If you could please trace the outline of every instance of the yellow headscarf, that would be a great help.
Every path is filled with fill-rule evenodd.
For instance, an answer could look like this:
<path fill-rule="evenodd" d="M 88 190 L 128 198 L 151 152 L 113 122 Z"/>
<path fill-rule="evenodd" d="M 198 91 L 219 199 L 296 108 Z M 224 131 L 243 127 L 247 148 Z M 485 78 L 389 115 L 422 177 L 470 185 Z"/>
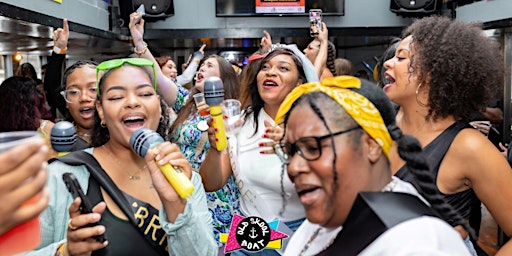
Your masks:
<path fill-rule="evenodd" d="M 279 109 L 275 119 L 276 123 L 279 123 L 290 109 L 292 105 L 301 95 L 316 92 L 322 92 L 328 95 L 344 108 L 344 109 L 380 146 L 387 157 L 392 145 L 392 139 L 379 111 L 372 102 L 362 95 L 348 88 L 361 88 L 361 81 L 357 78 L 349 76 L 339 76 L 330 78 L 325 79 L 321 82 L 316 82 L 303 84 L 293 89 L 283 102 Z"/>

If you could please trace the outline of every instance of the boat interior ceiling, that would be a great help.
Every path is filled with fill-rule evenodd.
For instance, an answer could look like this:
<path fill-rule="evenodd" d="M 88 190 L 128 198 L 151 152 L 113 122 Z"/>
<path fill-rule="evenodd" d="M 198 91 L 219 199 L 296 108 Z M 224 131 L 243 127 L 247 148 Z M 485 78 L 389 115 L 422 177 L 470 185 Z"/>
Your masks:
<path fill-rule="evenodd" d="M 263 29 L 252 28 L 248 29 L 190 29 L 145 29 L 145 40 L 156 55 L 170 54 L 174 51 L 196 49 L 206 40 L 208 45 L 207 53 L 217 53 L 228 50 L 235 50 L 249 52 L 254 52 L 259 46 Z M 62 26 L 62 20 L 51 16 L 20 8 L 0 2 L 0 55 L 12 55 L 18 52 L 26 52 L 33 55 L 44 56 L 50 55 L 53 46 L 52 35 L 55 28 Z M 68 57 L 72 59 L 89 59 L 100 60 L 127 56 L 132 53 L 131 39 L 127 28 L 120 28 L 107 31 L 75 23 L 69 22 L 70 32 Z M 333 28 L 329 30 L 330 38 L 338 50 L 380 46 L 385 47 L 392 37 L 400 34 L 401 28 L 395 27 L 365 28 Z M 273 37 L 273 42 L 297 44 L 301 49 L 311 40 L 308 29 L 290 28 L 269 28 L 269 32 Z M 486 24 L 486 26 L 511 26 L 509 19 L 503 24 Z"/>
<path fill-rule="evenodd" d="M 263 29 L 249 29 L 165 29 L 145 29 L 145 40 L 155 55 L 168 54 L 176 50 L 184 50 L 197 49 L 203 42 L 208 41 L 207 53 L 217 53 L 228 50 L 241 50 L 247 52 L 254 52 L 259 46 Z M 52 36 L 54 29 L 62 26 L 62 19 L 20 8 L 0 2 L 0 55 L 12 55 L 18 52 L 27 52 L 32 55 L 45 56 L 50 55 L 53 45 Z M 110 31 L 106 31 L 76 23 L 69 22 L 70 31 L 68 57 L 72 59 L 92 59 L 97 60 L 127 56 L 132 53 L 132 46 L 128 29 L 124 27 Z M 332 39 L 338 49 L 347 49 L 387 44 L 393 35 L 397 35 L 401 32 L 401 28 L 381 28 L 377 29 L 367 28 L 335 28 L 329 31 Z M 293 43 L 302 48 L 311 40 L 308 28 L 301 29 L 293 28 L 283 29 L 269 28 L 269 32 L 273 37 L 273 41 L 288 44 Z"/>

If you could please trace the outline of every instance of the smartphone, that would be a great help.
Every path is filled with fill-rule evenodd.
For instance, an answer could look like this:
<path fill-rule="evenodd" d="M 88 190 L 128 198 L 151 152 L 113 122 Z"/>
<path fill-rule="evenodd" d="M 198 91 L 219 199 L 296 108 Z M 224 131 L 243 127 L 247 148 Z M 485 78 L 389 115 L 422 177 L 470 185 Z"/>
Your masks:
<path fill-rule="evenodd" d="M 62 177 L 65 184 L 68 190 L 74 199 L 79 196 L 81 200 L 80 210 L 82 214 L 92 213 L 92 204 L 88 198 L 87 198 L 74 174 L 70 173 L 64 173 Z M 93 236 L 97 241 L 103 243 L 106 239 L 103 233 L 102 235 Z M 100 224 L 97 222 L 95 223 L 91 223 L 85 226 L 90 227 L 95 226 Z"/>
<path fill-rule="evenodd" d="M 137 9 L 135 12 L 140 13 L 144 16 L 145 14 L 145 8 L 144 4 L 141 4 Z"/>
<path fill-rule="evenodd" d="M 320 9 L 310 9 L 309 14 L 310 34 L 311 37 L 315 37 L 318 36 L 318 32 L 316 31 L 322 30 L 322 10 Z M 313 28 L 317 27 L 316 28 L 316 29 Z"/>

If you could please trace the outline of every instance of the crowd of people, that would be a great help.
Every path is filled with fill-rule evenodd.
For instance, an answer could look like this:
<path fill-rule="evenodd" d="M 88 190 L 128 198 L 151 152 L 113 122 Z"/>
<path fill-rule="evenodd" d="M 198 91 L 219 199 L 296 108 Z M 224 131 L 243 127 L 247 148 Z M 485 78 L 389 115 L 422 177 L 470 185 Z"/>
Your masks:
<path fill-rule="evenodd" d="M 393 40 L 378 62 L 375 72 L 376 84 L 357 72 L 350 60 L 338 58 L 325 23 L 303 52 L 295 45 L 272 44 L 271 34 L 264 31 L 260 49 L 252 55 L 240 75 L 224 57 L 205 54 L 205 44 L 193 54 L 179 76 L 176 64 L 170 56 L 153 56 L 144 40 L 144 20 L 141 13 L 131 13 L 129 27 L 135 53 L 130 57 L 99 62 L 81 59 L 63 70 L 69 36 L 67 20 L 53 34 L 54 49 L 47 65 L 44 80 L 37 80 L 27 64 L 21 69 L 25 72 L 7 79 L 0 86 L 0 98 L 19 105 L 4 104 L 0 107 L 9 121 L 0 125 L 2 132 L 27 130 L 40 131 L 42 137 L 0 153 L 0 196 L 10 202 L 0 209 L 0 234 L 36 216 L 40 219 L 41 243 L 26 255 L 261 255 L 478 255 L 474 244 L 478 235 L 470 224 L 470 213 L 483 203 L 507 236 L 512 235 L 512 205 L 507 198 L 511 195 L 512 169 L 501 151 L 469 123 L 475 115 L 485 113 L 500 87 L 504 73 L 499 44 L 483 34 L 481 27 L 439 16 L 418 19 L 405 29 L 400 39 Z M 224 99 L 240 100 L 241 106 L 240 129 L 227 137 L 227 149 L 218 149 L 218 130 L 211 116 L 202 114 L 192 96 L 205 93 L 205 81 L 217 76 L 223 81 Z M 228 251 L 223 237 L 233 231 L 232 222 L 237 215 L 281 222 L 276 230 L 287 235 L 284 249 L 269 248 L 256 252 L 245 250 Z M 49 137 L 55 118 L 59 114 L 73 124 L 77 134 L 69 154 L 60 157 L 52 150 Z M 164 142 L 152 145 L 142 157 L 132 147 L 132 134 L 141 127 L 153 130 Z M 184 199 L 161 169 L 167 164 L 190 180 L 195 189 Z M 91 212 L 84 212 L 84 199 L 72 197 L 62 176 L 72 172 L 92 206 Z M 512 242 L 508 242 L 498 251 L 504 255 L 512 252 Z M 36 194 L 37 202 L 29 206 L 20 206 Z M 24 110 L 21 119 L 13 108 Z"/>

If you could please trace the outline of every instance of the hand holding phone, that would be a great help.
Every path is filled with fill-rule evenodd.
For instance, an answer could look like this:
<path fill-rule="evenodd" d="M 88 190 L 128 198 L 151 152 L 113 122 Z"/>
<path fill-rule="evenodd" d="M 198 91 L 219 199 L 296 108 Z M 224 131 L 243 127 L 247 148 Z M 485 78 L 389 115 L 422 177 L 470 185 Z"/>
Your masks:
<path fill-rule="evenodd" d="M 68 190 L 74 199 L 80 197 L 81 201 L 80 210 L 82 214 L 87 214 L 92 213 L 92 209 L 93 207 L 89 199 L 85 195 L 78 181 L 75 176 L 71 173 L 64 173 L 62 177 L 65 184 Z M 103 233 L 102 235 L 98 235 L 93 237 L 96 241 L 103 243 L 106 239 Z M 91 223 L 83 227 L 93 227 L 99 225 L 97 221 L 96 223 Z"/>
<path fill-rule="evenodd" d="M 144 4 L 141 4 L 137 9 L 135 12 L 143 14 L 142 15 L 143 17 L 145 14 L 145 8 Z"/>
<path fill-rule="evenodd" d="M 311 9 L 309 12 L 310 35 L 311 37 L 315 37 L 319 35 L 318 31 L 322 30 L 322 10 L 320 9 Z"/>

